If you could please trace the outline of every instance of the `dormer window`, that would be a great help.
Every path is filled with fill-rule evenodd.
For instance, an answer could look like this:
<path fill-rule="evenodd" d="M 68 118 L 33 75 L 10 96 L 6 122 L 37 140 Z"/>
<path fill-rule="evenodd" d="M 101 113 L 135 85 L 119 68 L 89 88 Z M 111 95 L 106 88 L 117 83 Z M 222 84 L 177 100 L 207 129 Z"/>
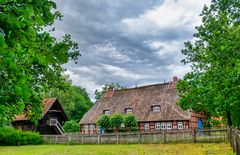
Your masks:
<path fill-rule="evenodd" d="M 111 115 L 110 110 L 105 110 L 102 112 L 106 115 L 110 115 L 110 113 Z"/>
<path fill-rule="evenodd" d="M 157 106 L 152 106 L 152 111 L 155 112 L 160 112 L 161 110 L 160 105 L 155 105 Z"/>
<path fill-rule="evenodd" d="M 125 111 L 126 114 L 133 113 L 133 112 L 132 108 L 126 108 Z"/>

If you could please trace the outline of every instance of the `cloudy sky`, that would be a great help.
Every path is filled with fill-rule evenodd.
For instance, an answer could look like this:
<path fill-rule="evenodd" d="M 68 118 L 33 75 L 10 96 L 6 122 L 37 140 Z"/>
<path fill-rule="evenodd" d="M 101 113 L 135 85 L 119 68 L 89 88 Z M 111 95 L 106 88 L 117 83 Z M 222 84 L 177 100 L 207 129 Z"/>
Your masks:
<path fill-rule="evenodd" d="M 209 6 L 210 0 L 115 0 L 55 0 L 59 9 L 64 16 L 63 20 L 55 22 L 56 30 L 53 35 L 59 38 L 66 33 L 71 35 L 74 41 L 78 42 L 80 46 L 81 56 L 78 61 L 78 64 L 71 62 L 65 65 L 67 69 L 66 73 L 69 74 L 74 84 L 86 88 L 92 99 L 94 98 L 94 91 L 101 88 L 104 84 L 112 82 L 117 82 L 124 86 L 131 87 L 143 85 L 157 83 L 161 83 L 164 81 L 170 81 L 174 75 L 180 77 L 190 70 L 188 66 L 183 66 L 180 62 L 183 57 L 181 51 L 184 41 L 193 40 L 194 27 L 201 23 L 201 19 L 199 15 L 205 3 Z"/>

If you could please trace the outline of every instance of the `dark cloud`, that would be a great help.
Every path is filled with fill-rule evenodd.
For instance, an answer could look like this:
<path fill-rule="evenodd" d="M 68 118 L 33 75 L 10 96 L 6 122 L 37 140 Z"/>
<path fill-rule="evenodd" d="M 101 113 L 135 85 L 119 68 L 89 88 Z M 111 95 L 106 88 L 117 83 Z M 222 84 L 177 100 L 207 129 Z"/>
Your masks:
<path fill-rule="evenodd" d="M 177 24 L 173 22 L 168 25 L 162 18 L 158 17 L 158 10 L 161 15 L 161 9 L 171 8 L 173 6 L 187 7 L 181 2 L 170 0 L 166 1 L 162 0 L 144 0 L 140 1 L 132 0 L 80 0 L 58 0 L 56 2 L 60 11 L 64 14 L 63 20 L 55 23 L 56 30 L 53 34 L 58 38 L 65 33 L 71 34 L 73 39 L 79 43 L 82 56 L 77 65 L 71 62 L 63 66 L 68 69 L 68 73 L 73 80 L 74 84 L 80 85 L 87 88 L 92 98 L 94 90 L 109 82 L 118 82 L 126 86 L 134 86 L 136 82 L 140 84 L 159 83 L 165 79 L 168 81 L 173 74 L 181 76 L 187 71 L 180 63 L 182 56 L 180 50 L 183 46 L 183 41 L 192 39 L 193 29 L 192 25 L 195 21 L 188 17 L 182 20 L 179 20 Z M 188 10 L 186 13 L 181 10 L 176 10 L 176 14 L 182 14 L 185 18 L 185 14 L 192 12 Z M 194 0 L 186 0 L 187 3 L 194 4 Z M 163 20 L 165 26 L 162 26 L 161 20 Z"/>

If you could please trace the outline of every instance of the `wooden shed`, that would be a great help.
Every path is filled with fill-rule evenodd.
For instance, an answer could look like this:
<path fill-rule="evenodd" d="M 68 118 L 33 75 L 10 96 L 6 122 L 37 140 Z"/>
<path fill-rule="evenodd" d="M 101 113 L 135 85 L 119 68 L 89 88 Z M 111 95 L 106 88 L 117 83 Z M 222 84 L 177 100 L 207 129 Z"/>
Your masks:
<path fill-rule="evenodd" d="M 68 118 L 61 105 L 58 99 L 56 98 L 49 98 L 42 101 L 43 105 L 43 108 L 42 117 L 38 122 L 38 126 L 33 126 L 35 125 L 31 122 L 29 120 L 25 115 L 17 115 L 14 122 L 11 124 L 17 129 L 19 129 L 25 131 L 29 131 L 29 130 L 33 131 L 37 131 L 41 134 L 54 134 L 52 135 L 60 134 L 64 134 L 64 131 L 62 127 L 66 120 L 67 122 L 68 120 Z"/>

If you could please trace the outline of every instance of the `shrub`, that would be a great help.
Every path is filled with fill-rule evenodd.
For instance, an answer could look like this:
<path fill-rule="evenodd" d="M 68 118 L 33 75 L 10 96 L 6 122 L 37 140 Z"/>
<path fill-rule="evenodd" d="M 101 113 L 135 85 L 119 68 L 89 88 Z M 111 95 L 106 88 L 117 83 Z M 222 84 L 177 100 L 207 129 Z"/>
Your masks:
<path fill-rule="evenodd" d="M 131 130 L 136 127 L 137 127 L 137 120 L 135 116 L 136 115 L 131 114 L 127 114 L 124 118 L 124 122 L 125 126 L 130 128 L 130 130 Z"/>
<path fill-rule="evenodd" d="M 110 126 L 110 117 L 107 115 L 103 115 L 99 117 L 96 123 L 96 124 L 102 128 L 108 129 Z"/>
<path fill-rule="evenodd" d="M 8 127 L 1 127 L 0 130 L 0 145 L 32 145 L 43 144 L 43 140 L 40 134 L 38 133 L 31 132 L 29 131 L 25 132 Z"/>
<path fill-rule="evenodd" d="M 110 119 L 110 123 L 112 127 L 116 127 L 117 129 L 118 130 L 121 124 L 122 122 L 123 124 L 123 115 L 119 113 L 114 113 L 112 117 Z"/>
<path fill-rule="evenodd" d="M 80 130 L 80 126 L 76 121 L 72 120 L 65 122 L 63 126 L 63 127 L 66 133 L 67 132 L 79 132 Z"/>

